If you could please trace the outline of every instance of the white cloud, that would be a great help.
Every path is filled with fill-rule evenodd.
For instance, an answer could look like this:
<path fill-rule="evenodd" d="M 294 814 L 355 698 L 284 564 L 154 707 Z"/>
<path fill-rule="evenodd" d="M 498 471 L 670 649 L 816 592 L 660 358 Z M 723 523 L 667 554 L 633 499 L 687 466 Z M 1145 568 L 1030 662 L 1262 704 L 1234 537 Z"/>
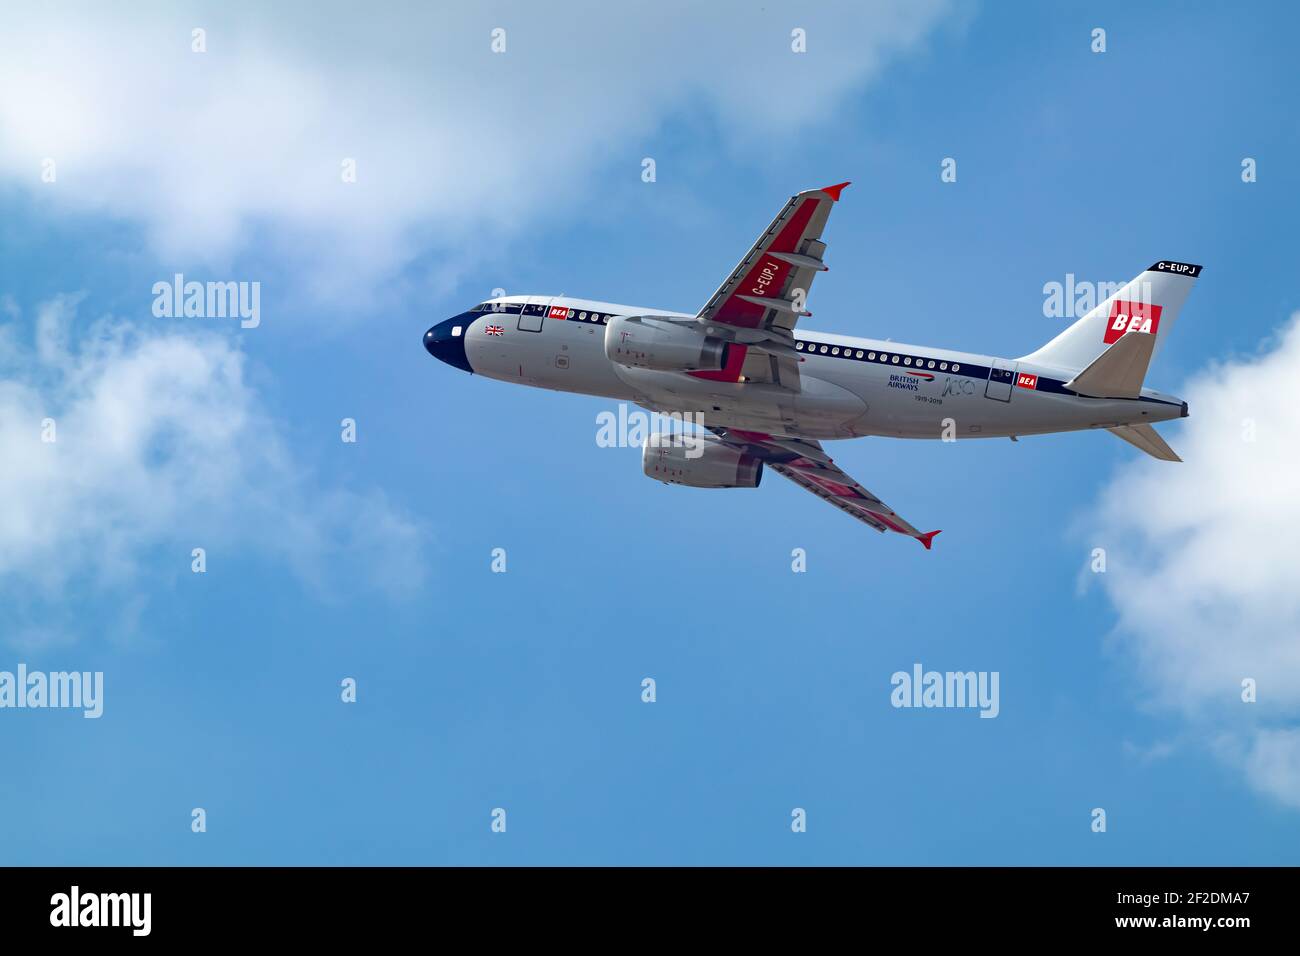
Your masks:
<path fill-rule="evenodd" d="M 707 116 L 719 131 L 709 150 L 736 157 L 798 148 L 799 137 L 834 114 L 846 95 L 875 78 L 891 57 L 915 48 L 936 25 L 951 17 L 949 0 L 848 0 L 793 12 L 741 2 L 699 4 L 686 0 L 651 3 L 387 4 L 382 11 L 356 3 L 250 5 L 136 4 L 127 12 L 107 4 L 32 6 L 7 11 L 0 37 L 0 176 L 22 183 L 64 210 L 96 210 L 142 224 L 152 246 L 165 260 L 225 270 L 256 234 L 326 299 L 368 288 L 428 249 L 454 260 L 540 222 L 599 214 L 599 200 L 585 190 L 591 171 L 613 162 L 639 178 L 642 157 L 633 144 L 676 110 Z M 807 29 L 808 53 L 791 53 L 792 28 Z M 340 182 L 343 158 L 357 159 L 358 183 Z M 207 53 L 190 52 L 193 27 L 207 29 Z M 490 52 L 490 30 L 506 29 L 506 53 Z M 40 183 L 41 162 L 56 161 L 57 183 Z"/>
<path fill-rule="evenodd" d="M 1117 610 L 1119 647 L 1130 655 L 1155 704 L 1178 712 L 1213 742 L 1214 751 L 1243 771 L 1250 784 L 1290 805 L 1300 807 L 1300 556 L 1300 405 L 1289 398 L 1300 375 L 1300 316 L 1299 312 L 1255 355 L 1210 366 L 1185 387 L 1192 414 L 1173 443 L 1185 461 L 1178 465 L 1137 458 L 1119 470 L 1098 507 L 1092 541 L 1108 550 L 1108 571 L 1097 577 Z M 1242 681 L 1249 677 L 1258 683 L 1258 704 L 1242 703 Z"/>
<path fill-rule="evenodd" d="M 375 493 L 359 494 L 323 484 L 293 461 L 244 376 L 245 356 L 227 339 L 211 334 L 156 333 L 108 318 L 93 322 L 77 321 L 78 297 L 62 296 L 39 307 L 30 346 L 9 321 L 0 326 L 0 603 L 11 611 L 10 631 L 26 643 L 58 634 L 59 622 L 39 613 L 63 608 L 88 591 L 110 588 L 132 615 L 140 612 L 126 591 L 139 583 L 141 566 L 190 574 L 190 548 L 206 547 L 211 565 L 228 559 L 231 551 L 247 546 L 287 565 L 325 594 L 345 590 L 358 579 L 388 593 L 406 594 L 420 583 L 420 530 Z M 53 420 L 53 442 L 43 424 L 46 419 Z"/>
<path fill-rule="evenodd" d="M 1250 749 L 1244 758 L 1244 766 L 1249 777 L 1256 787 L 1284 803 L 1294 807 L 1300 807 L 1300 729 L 1290 728 L 1260 729 L 1255 732 L 1250 742 Z"/>

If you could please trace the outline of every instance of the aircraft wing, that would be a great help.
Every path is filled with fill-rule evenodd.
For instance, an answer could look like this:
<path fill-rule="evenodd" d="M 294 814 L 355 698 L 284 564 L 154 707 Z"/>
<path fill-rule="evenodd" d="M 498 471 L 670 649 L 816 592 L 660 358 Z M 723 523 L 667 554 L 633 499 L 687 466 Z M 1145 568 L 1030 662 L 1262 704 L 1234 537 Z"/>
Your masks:
<path fill-rule="evenodd" d="M 826 246 L 820 239 L 832 206 L 847 183 L 802 192 L 792 197 L 698 314 L 699 320 L 744 329 L 770 330 L 787 339 L 800 317 L 811 314 L 804 309 L 808 291 L 817 272 L 827 270 L 822 260 Z"/>
<path fill-rule="evenodd" d="M 761 459 L 768 467 L 857 519 L 881 532 L 890 531 L 915 538 L 928 550 L 937 531 L 922 533 L 836 465 L 818 442 L 812 440 L 785 438 L 734 429 L 710 428 L 712 432 L 725 442 Z"/>

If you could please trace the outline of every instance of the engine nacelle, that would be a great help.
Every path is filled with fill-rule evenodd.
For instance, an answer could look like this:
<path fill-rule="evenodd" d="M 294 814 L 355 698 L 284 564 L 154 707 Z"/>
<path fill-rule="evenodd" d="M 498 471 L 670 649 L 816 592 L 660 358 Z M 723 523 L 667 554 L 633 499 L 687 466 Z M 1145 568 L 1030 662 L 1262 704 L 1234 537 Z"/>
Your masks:
<path fill-rule="evenodd" d="M 760 483 L 763 464 L 762 460 L 738 450 L 707 434 L 655 433 L 648 437 L 643 448 L 643 470 L 646 475 L 662 482 L 704 488 L 756 488 Z"/>
<path fill-rule="evenodd" d="M 725 367 L 730 345 L 722 339 L 708 336 L 680 323 L 649 316 L 616 316 L 607 323 L 605 334 L 605 351 L 610 360 L 620 365 L 662 371 L 717 371 Z"/>

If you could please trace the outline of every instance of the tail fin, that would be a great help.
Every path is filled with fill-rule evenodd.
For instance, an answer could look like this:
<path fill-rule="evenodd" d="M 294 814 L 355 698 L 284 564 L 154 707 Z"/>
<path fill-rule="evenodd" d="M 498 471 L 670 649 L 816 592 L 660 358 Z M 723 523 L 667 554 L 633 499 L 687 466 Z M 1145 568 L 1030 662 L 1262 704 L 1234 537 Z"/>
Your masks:
<path fill-rule="evenodd" d="M 1170 261 L 1158 261 L 1035 352 L 1021 357 L 1019 361 L 1073 371 L 1081 370 L 1093 363 L 1105 350 L 1128 331 L 1140 331 L 1155 335 L 1154 349 L 1158 349 L 1172 327 L 1184 302 L 1201 271 L 1202 266 Z"/>

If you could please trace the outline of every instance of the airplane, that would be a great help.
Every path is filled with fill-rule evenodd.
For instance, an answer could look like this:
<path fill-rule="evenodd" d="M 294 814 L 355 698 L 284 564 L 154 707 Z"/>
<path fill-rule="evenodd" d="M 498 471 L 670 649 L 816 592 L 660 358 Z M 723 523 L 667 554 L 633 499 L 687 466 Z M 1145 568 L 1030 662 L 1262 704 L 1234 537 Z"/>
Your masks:
<path fill-rule="evenodd" d="M 693 442 L 666 433 L 649 436 L 641 454 L 644 474 L 663 482 L 704 488 L 757 488 L 765 466 L 877 530 L 911 536 L 929 550 L 937 531 L 921 532 L 836 465 L 821 442 L 867 436 L 951 440 L 1104 429 L 1159 460 L 1181 461 L 1151 424 L 1188 416 L 1188 403 L 1142 385 L 1155 350 L 1167 336 L 1202 266 L 1170 260 L 1159 260 L 1044 345 L 1016 359 L 797 329 L 813 278 L 826 269 L 822 233 L 846 182 L 794 195 L 697 314 L 559 296 L 514 295 L 494 298 L 428 328 L 422 343 L 431 355 L 456 368 L 506 382 L 631 402 L 663 415 L 689 417 L 706 428 Z"/>

